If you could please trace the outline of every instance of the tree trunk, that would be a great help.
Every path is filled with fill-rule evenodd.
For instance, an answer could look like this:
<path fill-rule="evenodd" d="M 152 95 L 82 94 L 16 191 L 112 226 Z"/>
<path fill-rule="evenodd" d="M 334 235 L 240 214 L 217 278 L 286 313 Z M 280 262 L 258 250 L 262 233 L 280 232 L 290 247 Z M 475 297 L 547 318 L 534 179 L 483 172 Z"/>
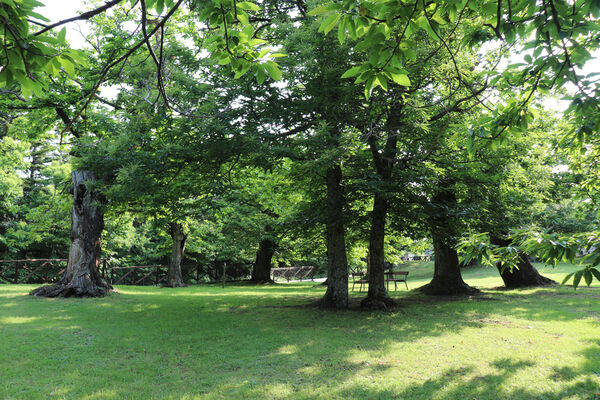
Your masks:
<path fill-rule="evenodd" d="M 385 184 L 383 191 L 380 187 L 374 196 L 369 243 L 368 293 L 366 298 L 361 303 L 361 307 L 366 308 L 386 309 L 394 304 L 385 287 L 385 256 L 384 251 L 385 227 L 388 208 L 388 203 L 385 194 L 391 181 L 397 149 L 397 143 L 402 116 L 402 102 L 397 100 L 390 108 L 387 117 L 386 129 L 387 135 L 385 145 L 381 152 L 378 147 L 376 135 L 369 135 L 368 141 L 375 169 L 381 180 L 380 184 Z"/>
<path fill-rule="evenodd" d="M 172 252 L 168 269 L 166 286 L 171 287 L 181 287 L 185 286 L 182 276 L 181 267 L 181 263 L 184 255 L 187 237 L 181 223 L 170 223 L 169 226 L 172 239 Z"/>
<path fill-rule="evenodd" d="M 497 268 L 505 285 L 506 288 L 511 289 L 527 287 L 534 287 L 556 285 L 557 282 L 541 275 L 533 265 L 526 253 L 519 251 L 519 260 L 516 267 L 512 269 L 504 268 L 501 263 L 497 263 Z M 510 245 L 510 240 L 505 239 L 492 236 L 490 241 L 493 244 L 504 247 Z"/>
<path fill-rule="evenodd" d="M 73 185 L 73 202 L 70 239 L 71 243 L 67 267 L 61 281 L 57 284 L 41 287 L 32 291 L 31 295 L 47 297 L 97 297 L 106 295 L 113 288 L 100 276 L 99 267 L 101 256 L 101 236 L 104 225 L 104 219 L 102 205 L 105 201 L 101 193 L 94 189 L 95 177 L 92 171 L 74 171 L 72 175 Z"/>
<path fill-rule="evenodd" d="M 339 164 L 336 164 L 328 169 L 326 174 L 327 192 L 327 225 L 326 229 L 328 266 L 327 289 L 325 295 L 320 302 L 321 307 L 325 308 L 344 309 L 348 307 L 348 268 L 345 244 L 345 238 L 343 218 L 343 209 L 344 201 L 343 188 L 341 184 L 342 180 L 342 172 Z"/>
<path fill-rule="evenodd" d="M 461 295 L 478 293 L 479 290 L 471 287 L 465 283 L 462 277 L 459 263 L 457 253 L 453 246 L 456 235 L 456 222 L 451 213 L 456 207 L 456 197 L 452 188 L 453 182 L 448 180 L 439 183 L 439 191 L 432 198 L 432 207 L 430 220 L 434 250 L 434 275 L 432 281 L 420 289 L 428 295 Z"/>
<path fill-rule="evenodd" d="M 433 234 L 434 256 L 434 277 L 430 283 L 422 287 L 423 292 L 430 295 L 454 295 L 473 294 L 479 292 L 479 290 L 469 286 L 463 281 L 459 263 L 457 253 L 452 246 L 448 245 L 441 235 Z"/>
<path fill-rule="evenodd" d="M 258 250 L 252 272 L 251 281 L 257 283 L 272 283 L 271 276 L 272 259 L 277 247 L 277 245 L 271 238 L 267 237 L 260 241 Z M 273 229 L 267 225 L 264 229 L 268 235 Z"/>
<path fill-rule="evenodd" d="M 371 225 L 369 247 L 369 253 L 370 267 L 368 277 L 369 283 L 367 296 L 361 303 L 361 307 L 368 308 L 386 309 L 388 307 L 393 305 L 393 301 L 389 296 L 386 289 L 384 276 L 385 263 L 384 246 L 386 217 L 388 205 L 386 200 L 381 194 L 377 193 L 374 198 L 374 202 Z"/>

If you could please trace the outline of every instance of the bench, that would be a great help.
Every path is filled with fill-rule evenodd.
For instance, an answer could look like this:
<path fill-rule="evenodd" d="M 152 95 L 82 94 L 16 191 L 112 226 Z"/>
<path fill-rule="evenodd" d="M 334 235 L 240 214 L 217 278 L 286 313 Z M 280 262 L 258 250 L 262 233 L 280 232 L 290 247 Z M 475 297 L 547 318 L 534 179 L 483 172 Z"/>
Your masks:
<path fill-rule="evenodd" d="M 356 284 L 359 284 L 359 292 L 362 292 L 362 289 L 363 285 L 368 285 L 368 279 L 365 275 L 365 273 L 361 271 L 362 272 L 352 272 L 350 275 L 353 281 L 352 289 L 351 290 L 353 291 Z"/>
<path fill-rule="evenodd" d="M 394 281 L 394 285 L 396 291 L 397 289 L 397 283 L 400 282 L 404 282 L 407 290 L 408 290 L 407 281 L 407 277 L 409 273 L 408 271 L 388 271 L 390 272 L 386 272 L 386 278 L 387 288 L 389 292 L 389 283 Z"/>

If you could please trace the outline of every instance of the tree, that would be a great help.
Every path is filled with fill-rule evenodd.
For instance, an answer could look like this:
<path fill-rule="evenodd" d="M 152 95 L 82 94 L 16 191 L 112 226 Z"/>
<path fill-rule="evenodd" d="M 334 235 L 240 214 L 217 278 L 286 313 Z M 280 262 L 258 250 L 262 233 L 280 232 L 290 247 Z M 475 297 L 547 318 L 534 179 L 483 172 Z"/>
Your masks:
<path fill-rule="evenodd" d="M 65 272 L 60 282 L 54 285 L 44 286 L 32 291 L 31 295 L 46 297 L 58 297 L 83 296 L 98 297 L 106 294 L 113 288 L 99 275 L 99 267 L 101 255 L 101 236 L 104 225 L 104 216 L 101 208 L 104 201 L 103 195 L 93 187 L 96 182 L 94 174 L 89 171 L 74 171 L 72 175 L 73 185 L 73 207 L 71 225 L 71 246 L 69 252 L 68 264 Z"/>
<path fill-rule="evenodd" d="M 595 32 L 596 6 L 566 7 L 563 1 L 449 1 L 430 3 L 411 1 L 403 3 L 374 1 L 358 5 L 352 2 L 319 2 L 313 13 L 324 17 L 318 29 L 326 34 L 337 26 L 338 40 L 315 35 L 316 27 L 305 16 L 302 2 L 280 11 L 276 2 L 263 1 L 264 11 L 252 3 L 226 0 L 190 3 L 193 19 L 182 16 L 183 1 L 141 1 L 130 6 L 114 0 L 77 18 L 98 20 L 97 56 L 82 86 L 85 102 L 49 102 L 77 140 L 73 152 L 80 172 L 92 171 L 111 187 L 106 192 L 114 201 L 134 208 L 143 203 L 173 236 L 172 283 L 179 286 L 180 266 L 186 242 L 183 218 L 196 219 L 212 193 L 226 198 L 216 178 L 231 174 L 239 160 L 257 168 L 284 159 L 311 167 L 324 189 L 312 199 L 326 209 L 312 214 L 324 227 L 329 268 L 328 290 L 321 304 L 327 307 L 347 307 L 347 235 L 350 211 L 359 199 L 372 205 L 369 243 L 370 287 L 365 304 L 391 304 L 383 281 L 385 236 L 393 197 L 408 199 L 419 212 L 411 228 L 429 232 L 441 259 L 430 289 L 441 292 L 439 282 L 451 282 L 445 290 L 467 291 L 456 269 L 453 246 L 466 219 L 457 212 L 465 209 L 459 174 L 465 173 L 450 164 L 458 158 L 445 152 L 473 153 L 475 137 L 494 142 L 527 127 L 533 115 L 529 107 L 537 90 L 548 90 L 569 80 L 578 85 L 578 96 L 571 106 L 580 122 L 586 121 L 583 138 L 596 123 L 597 102 L 591 91 L 593 77 L 582 78 L 575 68 L 590 58 L 585 49 L 597 46 L 588 37 Z M 47 84 L 44 77 L 62 66 L 73 78 L 75 57 L 64 46 L 64 34 L 47 33 L 64 22 L 40 28 L 29 38 L 33 2 L 6 1 L 0 7 L 11 19 L 3 18 L 5 46 L 2 50 L 6 65 L 0 73 L 0 81 L 14 97 L 39 92 Z M 522 44 L 526 66 L 511 66 L 502 74 L 465 55 L 466 50 L 494 37 L 502 42 L 498 53 Z M 124 84 L 125 88 L 113 106 L 121 111 L 116 118 L 93 122 L 95 131 L 90 133 L 82 122 L 83 109 L 93 113 L 93 103 L 103 82 Z M 255 263 L 264 279 L 276 245 L 265 222 L 260 227 L 259 251 Z M 252 74 L 260 84 L 283 77 L 274 59 L 281 55 L 258 35 L 282 46 L 290 56 L 284 70 L 285 84 L 246 88 Z M 365 155 L 370 155 L 372 164 L 366 190 L 352 194 L 348 177 L 365 172 Z M 519 98 L 504 100 L 488 87 L 494 83 L 520 92 Z M 478 104 L 491 110 L 477 118 L 450 120 L 451 113 L 466 114 Z M 466 137 L 447 127 L 453 122 L 479 124 Z M 141 32 L 128 32 L 120 21 L 140 21 Z M 118 18 L 113 22 L 102 13 L 111 7 Z M 176 43 L 181 36 L 191 40 L 194 45 Z M 226 71 L 215 68 L 214 63 L 232 65 Z M 517 43 L 517 36 L 527 40 L 534 35 L 534 42 Z M 22 75 L 41 82 L 23 83 Z M 58 55 L 55 59 L 42 54 L 51 50 Z M 32 54 L 21 51 L 26 47 L 34 49 Z M 339 78 L 356 78 L 354 84 Z M 256 30 L 251 24 L 266 23 Z M 225 208 L 239 210 L 238 204 Z"/>
<path fill-rule="evenodd" d="M 401 7 L 394 2 L 365 2 L 358 6 L 353 2 L 326 2 L 310 12 L 322 18 L 321 30 L 327 33 L 336 27 L 341 42 L 347 38 L 360 39 L 355 46 L 355 51 L 364 51 L 368 54 L 362 65 L 353 69 L 351 73 L 358 76 L 357 82 L 365 82 L 366 93 L 395 79 L 406 79 L 407 75 L 402 70 L 405 60 L 413 52 L 415 39 L 421 31 L 439 44 L 440 51 L 445 51 L 451 56 L 450 44 L 458 40 L 466 44 L 494 39 L 504 43 L 523 54 L 525 63 L 513 63 L 502 72 L 493 69 L 488 72 L 494 81 L 504 81 L 510 87 L 516 81 L 518 94 L 506 107 L 490 107 L 495 110 L 493 117 L 479 121 L 478 125 L 492 138 L 500 136 L 527 118 L 527 108 L 537 91 L 544 91 L 562 87 L 567 82 L 573 83 L 577 89 L 569 111 L 577 121 L 575 132 L 581 137 L 597 129 L 600 107 L 595 93 L 597 80 L 592 73 L 581 72 L 582 66 L 592 58 L 592 53 L 600 45 L 593 39 L 599 30 L 597 22 L 600 15 L 600 5 L 595 2 L 569 2 L 560 0 L 534 1 L 446 1 L 431 3 L 415 0 L 403 3 Z M 469 25 L 467 34 L 457 28 Z"/>

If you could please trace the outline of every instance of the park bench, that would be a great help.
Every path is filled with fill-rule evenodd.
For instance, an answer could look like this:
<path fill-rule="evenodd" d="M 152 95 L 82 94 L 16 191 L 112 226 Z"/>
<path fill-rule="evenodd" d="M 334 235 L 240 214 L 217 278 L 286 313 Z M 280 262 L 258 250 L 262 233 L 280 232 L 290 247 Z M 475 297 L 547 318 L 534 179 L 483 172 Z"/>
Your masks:
<path fill-rule="evenodd" d="M 365 275 L 365 272 L 359 271 L 357 272 L 352 272 L 350 275 L 353 281 L 352 289 L 351 290 L 353 291 L 356 284 L 359 284 L 359 292 L 362 292 L 362 289 L 363 285 L 368 285 L 368 279 Z"/>
<path fill-rule="evenodd" d="M 407 281 L 407 277 L 409 273 L 408 271 L 390 271 L 386 272 L 386 278 L 387 288 L 389 292 L 389 286 L 390 282 L 394 283 L 395 290 L 397 290 L 397 283 L 400 282 L 404 282 L 407 290 L 408 290 Z"/>

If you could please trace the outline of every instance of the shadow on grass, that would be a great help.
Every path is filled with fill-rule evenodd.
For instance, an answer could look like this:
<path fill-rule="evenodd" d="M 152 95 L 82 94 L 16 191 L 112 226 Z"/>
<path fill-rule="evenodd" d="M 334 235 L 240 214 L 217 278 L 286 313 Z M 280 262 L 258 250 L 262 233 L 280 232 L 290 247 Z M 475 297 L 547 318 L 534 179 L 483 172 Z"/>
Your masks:
<path fill-rule="evenodd" d="M 410 353 L 412 342 L 429 340 L 501 323 L 516 318 L 532 321 L 578 321 L 589 312 L 587 295 L 599 295 L 600 291 L 557 292 L 547 289 L 506 293 L 487 292 L 486 299 L 437 299 L 407 292 L 399 298 L 401 306 L 392 313 L 331 312 L 300 307 L 278 307 L 283 303 L 298 305 L 319 294 L 303 284 L 289 286 L 209 288 L 195 287 L 181 289 L 125 288 L 119 294 L 100 299 L 38 299 L 25 296 L 0 300 L 0 343 L 0 371 L 6 386 L 0 385 L 0 397 L 33 398 L 195 398 L 337 398 L 358 399 L 435 398 L 452 399 L 475 398 L 562 398 L 562 394 L 523 388 L 504 389 L 502 385 L 518 373 L 528 373 L 536 366 L 532 361 L 501 357 L 487 363 L 491 372 L 482 373 L 469 362 L 459 368 L 431 367 L 441 370 L 433 377 L 375 387 L 362 381 L 403 369 L 402 362 L 385 361 L 385 355 L 402 343 Z M 592 342 L 580 354 L 586 361 L 578 366 L 555 366 L 552 377 L 563 383 L 568 391 L 583 391 L 593 399 L 594 382 L 590 375 L 600 372 L 600 354 L 597 342 Z M 362 360 L 356 355 L 367 354 L 369 361 Z"/>
<path fill-rule="evenodd" d="M 463 367 L 446 369 L 441 375 L 435 378 L 424 380 L 422 384 L 411 385 L 402 391 L 384 390 L 369 390 L 359 387 L 352 387 L 340 393 L 344 398 L 351 399 L 368 398 L 373 399 L 512 399 L 595 399 L 599 395 L 597 382 L 590 378 L 567 384 L 559 393 L 552 390 L 542 391 L 537 391 L 533 389 L 505 387 L 506 383 L 517 374 L 529 373 L 530 367 L 535 367 L 534 363 L 526 361 L 515 361 L 504 358 L 488 363 L 495 372 L 480 374 L 471 366 L 467 365 Z M 586 369 L 580 369 L 579 374 L 587 373 Z"/>

